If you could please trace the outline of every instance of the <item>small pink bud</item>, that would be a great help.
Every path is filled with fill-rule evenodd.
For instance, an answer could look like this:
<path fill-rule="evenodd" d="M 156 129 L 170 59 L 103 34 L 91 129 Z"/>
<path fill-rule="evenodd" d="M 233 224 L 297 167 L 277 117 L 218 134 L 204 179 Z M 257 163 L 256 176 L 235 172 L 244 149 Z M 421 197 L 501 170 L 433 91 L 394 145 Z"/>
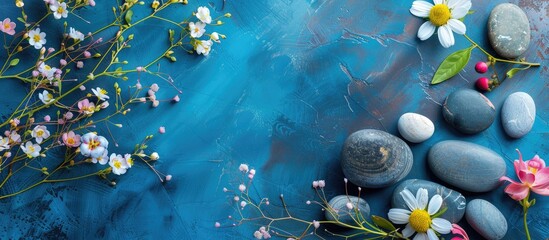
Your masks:
<path fill-rule="evenodd" d="M 83 85 L 82 85 L 78 88 L 82 91 L 85 91 L 86 89 L 87 88 Z"/>
<path fill-rule="evenodd" d="M 84 63 L 82 61 L 78 61 L 76 67 L 80 69 L 84 67 Z"/>
<path fill-rule="evenodd" d="M 167 175 L 165 178 L 166 181 L 170 181 L 172 179 L 172 175 Z"/>
<path fill-rule="evenodd" d="M 325 187 L 325 181 L 323 180 L 319 180 L 318 182 L 318 186 L 321 188 Z"/>
<path fill-rule="evenodd" d="M 90 6 L 94 7 L 96 4 L 94 0 L 89 0 L 89 2 L 88 2 Z"/>
<path fill-rule="evenodd" d="M 70 112 L 65 113 L 64 116 L 65 119 L 69 120 L 73 118 L 73 113 L 69 111 Z"/>
<path fill-rule="evenodd" d="M 252 175 L 255 175 L 256 174 L 256 170 L 254 169 L 252 169 L 248 172 Z"/>
<path fill-rule="evenodd" d="M 58 119 L 58 124 L 62 124 L 61 125 L 65 123 L 65 120 L 63 119 Z"/>
<path fill-rule="evenodd" d="M 218 222 L 215 222 L 215 225 L 213 225 L 217 228 L 218 228 L 222 225 Z"/>
<path fill-rule="evenodd" d="M 240 205 L 243 209 L 247 204 L 245 201 L 241 201 Z"/>
<path fill-rule="evenodd" d="M 38 73 L 40 72 L 35 70 L 33 71 L 32 72 L 32 76 L 34 77 L 38 77 L 40 73 Z"/>
<path fill-rule="evenodd" d="M 155 91 L 154 91 L 151 89 L 147 91 L 148 96 L 155 96 Z"/>
<path fill-rule="evenodd" d="M 318 221 L 314 220 L 313 221 L 313 227 L 314 225 L 315 229 L 318 229 L 320 227 L 320 223 Z"/>
<path fill-rule="evenodd" d="M 150 90 L 152 90 L 154 92 L 158 92 L 159 88 L 159 86 L 155 83 L 151 85 Z"/>
<path fill-rule="evenodd" d="M 309 201 L 308 199 L 306 202 L 307 205 L 310 205 L 311 203 L 310 199 Z"/>
<path fill-rule="evenodd" d="M 239 196 L 234 196 L 233 199 L 236 203 L 237 202 L 240 200 Z"/>
<path fill-rule="evenodd" d="M 139 72 L 143 72 L 144 70 L 144 68 L 140 66 L 138 66 L 137 68 L 136 66 L 136 71 Z"/>
<path fill-rule="evenodd" d="M 228 190 L 225 186 L 223 189 L 223 192 L 228 192 Z"/>
<path fill-rule="evenodd" d="M 84 51 L 83 54 L 85 58 L 90 58 L 91 57 L 91 53 L 88 51 Z"/>
<path fill-rule="evenodd" d="M 490 89 L 489 79 L 485 77 L 480 77 L 482 78 L 478 78 L 476 82 L 476 87 L 480 90 L 485 91 L 489 91 Z"/>
<path fill-rule="evenodd" d="M 49 49 L 48 47 L 48 53 L 51 53 L 55 51 L 55 49 L 50 47 Z"/>
<path fill-rule="evenodd" d="M 180 101 L 180 97 L 177 95 L 173 97 L 172 101 L 175 102 L 179 102 Z"/>
<path fill-rule="evenodd" d="M 315 188 L 317 188 L 319 186 L 318 181 L 313 181 L 312 183 L 312 187 Z"/>
<path fill-rule="evenodd" d="M 344 178 L 344 182 L 347 183 L 348 183 L 348 179 L 346 178 Z"/>
<path fill-rule="evenodd" d="M 239 190 L 242 192 L 244 192 L 246 190 L 246 186 L 244 184 L 240 184 L 239 186 Z"/>
<path fill-rule="evenodd" d="M 248 177 L 251 181 L 254 177 L 254 175 L 252 174 L 248 174 Z"/>
<path fill-rule="evenodd" d="M 12 156 L 12 153 L 10 152 L 6 152 L 5 154 L 4 152 L 4 157 L 8 158 Z"/>
<path fill-rule="evenodd" d="M 270 205 L 270 201 L 268 200 L 266 200 L 265 204 L 268 205 Z"/>
<path fill-rule="evenodd" d="M 143 103 L 147 103 L 145 102 L 147 101 L 145 97 L 141 97 L 140 99 L 139 97 L 139 101 Z"/>
<path fill-rule="evenodd" d="M 486 73 L 488 69 L 488 65 L 484 62 L 480 61 L 478 62 L 477 62 L 475 66 L 475 70 L 479 73 Z"/>
<path fill-rule="evenodd" d="M 346 207 L 350 210 L 354 209 L 353 208 L 353 206 L 351 202 L 347 202 L 346 205 Z"/>
<path fill-rule="evenodd" d="M 164 134 L 165 132 L 165 127 L 162 126 L 158 128 L 160 129 L 158 130 L 160 134 Z"/>
<path fill-rule="evenodd" d="M 139 83 L 138 83 L 135 85 L 137 89 L 142 89 L 142 85 Z"/>
<path fill-rule="evenodd" d="M 66 66 L 67 65 L 67 61 L 64 59 L 60 59 L 60 65 L 62 66 Z"/>
<path fill-rule="evenodd" d="M 60 69 L 56 69 L 55 74 L 60 74 L 58 75 L 62 74 L 62 70 Z"/>
<path fill-rule="evenodd" d="M 49 122 L 51 119 L 50 115 L 47 115 L 44 117 L 44 121 Z"/>
<path fill-rule="evenodd" d="M 160 102 L 158 100 L 154 100 L 152 106 L 156 108 L 157 107 L 158 107 Z"/>

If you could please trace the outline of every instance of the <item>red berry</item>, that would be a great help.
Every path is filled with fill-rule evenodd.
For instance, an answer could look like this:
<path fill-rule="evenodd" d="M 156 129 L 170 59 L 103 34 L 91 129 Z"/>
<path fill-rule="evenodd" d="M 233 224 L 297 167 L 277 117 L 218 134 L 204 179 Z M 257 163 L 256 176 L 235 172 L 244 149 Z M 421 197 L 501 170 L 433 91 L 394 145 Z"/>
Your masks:
<path fill-rule="evenodd" d="M 476 83 L 476 87 L 480 90 L 485 91 L 489 91 L 490 89 L 489 79 L 485 77 L 481 77 L 477 79 Z"/>
<path fill-rule="evenodd" d="M 477 62 L 475 66 L 475 70 L 479 73 L 486 73 L 488 69 L 488 65 L 484 62 L 480 61 L 481 62 Z"/>

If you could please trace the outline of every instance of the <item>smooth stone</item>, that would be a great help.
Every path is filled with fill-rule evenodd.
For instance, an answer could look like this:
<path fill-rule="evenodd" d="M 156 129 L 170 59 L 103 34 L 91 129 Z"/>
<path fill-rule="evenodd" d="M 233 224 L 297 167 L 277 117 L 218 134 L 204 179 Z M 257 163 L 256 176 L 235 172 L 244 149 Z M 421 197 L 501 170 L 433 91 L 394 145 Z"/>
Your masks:
<path fill-rule="evenodd" d="M 486 192 L 494 189 L 500 185 L 499 179 L 506 174 L 506 165 L 502 157 L 490 149 L 479 145 L 467 142 L 455 140 L 448 140 L 437 143 L 429 150 L 428 157 L 428 164 L 433 173 L 444 182 L 461 189 L 472 192 Z"/>
<path fill-rule="evenodd" d="M 498 240 L 503 238 L 506 234 L 508 228 L 506 219 L 502 213 L 492 204 L 486 200 L 478 199 L 474 199 L 467 204 L 465 217 L 467 221 L 472 228 L 482 236 L 487 239 L 492 240 Z"/>
<path fill-rule="evenodd" d="M 465 214 L 466 200 L 462 194 L 456 191 L 436 183 L 425 180 L 415 179 L 410 179 L 401 183 L 394 189 L 392 197 L 392 207 L 397 208 L 408 209 L 408 208 L 403 198 L 400 194 L 404 189 L 407 189 L 415 195 L 419 188 L 423 188 L 427 190 L 429 195 L 430 200 L 435 194 L 439 194 L 443 198 L 443 202 L 441 208 L 447 208 L 446 212 L 443 215 L 439 216 L 453 223 L 459 222 Z"/>
<path fill-rule="evenodd" d="M 326 209 L 325 214 L 326 219 L 330 221 L 335 221 L 337 218 L 339 222 L 349 224 L 355 224 L 355 220 L 352 218 L 357 219 L 357 215 L 354 209 L 348 210 L 346 204 L 350 201 L 353 205 L 353 207 L 358 209 L 361 215 L 362 215 L 360 219 L 368 219 L 369 221 L 370 209 L 369 204 L 363 199 L 355 196 L 339 195 L 330 200 L 328 204 L 335 211 L 331 212 Z"/>
<path fill-rule="evenodd" d="M 408 145 L 402 140 L 386 132 L 373 129 L 364 129 L 351 134 L 346 140 L 343 147 L 341 164 L 343 172 L 347 179 L 356 185 L 363 187 L 378 188 L 389 186 L 394 184 L 404 178 L 411 170 L 413 163 L 413 157 L 412 152 Z"/>
<path fill-rule="evenodd" d="M 435 128 L 433 122 L 428 118 L 422 115 L 415 113 L 405 113 L 399 118 L 398 123 L 398 128 L 399 132 L 402 137 L 410 142 L 415 143 L 419 143 L 424 141 L 428 139 L 433 135 Z"/>
<path fill-rule="evenodd" d="M 447 123 L 459 131 L 466 134 L 475 134 L 483 131 L 489 127 L 494 121 L 496 114 L 495 108 L 488 98 L 487 98 L 482 94 L 474 90 L 468 89 L 461 89 L 450 94 L 446 99 L 443 105 L 443 116 Z"/>
<path fill-rule="evenodd" d="M 498 5 L 492 10 L 488 20 L 488 33 L 490 44 L 499 55 L 508 58 L 517 58 L 525 52 L 529 46 L 531 34 L 530 25 L 528 18 L 524 11 L 516 5 L 509 3 L 503 3 Z"/>
<path fill-rule="evenodd" d="M 505 131 L 509 136 L 515 138 L 519 138 L 527 134 L 532 129 L 535 119 L 536 115 L 536 111 L 535 102 L 529 94 L 522 92 L 515 92 L 507 97 L 503 105 L 501 113 L 502 124 Z"/>

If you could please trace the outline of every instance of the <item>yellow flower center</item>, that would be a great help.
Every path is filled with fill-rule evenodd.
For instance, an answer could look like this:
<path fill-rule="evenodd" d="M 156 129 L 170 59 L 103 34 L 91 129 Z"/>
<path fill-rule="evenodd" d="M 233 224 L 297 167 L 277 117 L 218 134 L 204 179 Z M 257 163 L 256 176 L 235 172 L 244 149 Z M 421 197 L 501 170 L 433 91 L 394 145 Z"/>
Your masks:
<path fill-rule="evenodd" d="M 409 221 L 413 229 L 417 232 L 422 233 L 426 233 L 430 226 L 432 221 L 427 211 L 417 209 L 412 212 L 410 216 Z"/>
<path fill-rule="evenodd" d="M 33 37 L 33 39 L 35 42 L 39 42 L 41 39 L 40 35 L 39 34 L 35 34 Z"/>
<path fill-rule="evenodd" d="M 7 24 L 4 24 L 4 29 L 10 29 L 11 27 L 9 23 L 5 23 Z"/>
<path fill-rule="evenodd" d="M 49 93 L 48 92 L 47 97 L 48 100 L 53 98 L 53 95 Z"/>
<path fill-rule="evenodd" d="M 121 168 L 121 162 L 119 161 L 115 161 L 114 163 L 114 167 L 118 169 L 119 168 Z"/>
<path fill-rule="evenodd" d="M 100 89 L 100 91 L 99 92 L 104 95 L 108 94 L 106 93 L 108 92 L 104 89 Z"/>
<path fill-rule="evenodd" d="M 128 158 L 127 161 L 130 166 L 132 166 L 134 162 L 132 158 Z"/>
<path fill-rule="evenodd" d="M 535 175 L 537 173 L 538 169 L 533 167 L 528 167 L 528 169 L 531 173 Z"/>
<path fill-rule="evenodd" d="M 52 69 L 51 68 L 49 65 L 45 65 L 44 68 L 44 69 L 48 71 Z"/>
<path fill-rule="evenodd" d="M 71 145 L 75 144 L 75 140 L 72 138 L 68 138 L 67 141 L 68 144 Z"/>
<path fill-rule="evenodd" d="M 57 13 L 62 14 L 64 11 L 65 10 L 61 7 L 58 7 L 57 12 Z"/>
<path fill-rule="evenodd" d="M 29 152 L 34 152 L 35 150 L 34 146 L 29 146 L 28 149 Z"/>
<path fill-rule="evenodd" d="M 436 4 L 435 6 L 431 8 L 429 15 L 429 20 L 436 26 L 441 26 L 446 24 L 451 17 L 450 9 L 449 9 L 447 5 L 443 4 Z"/>
<path fill-rule="evenodd" d="M 88 148 L 91 150 L 93 150 L 99 146 L 100 144 L 100 142 L 98 141 L 96 141 L 92 139 L 88 144 Z"/>
<path fill-rule="evenodd" d="M 39 130 L 36 132 L 37 136 L 41 137 L 42 135 L 43 137 L 44 131 L 43 130 Z"/>

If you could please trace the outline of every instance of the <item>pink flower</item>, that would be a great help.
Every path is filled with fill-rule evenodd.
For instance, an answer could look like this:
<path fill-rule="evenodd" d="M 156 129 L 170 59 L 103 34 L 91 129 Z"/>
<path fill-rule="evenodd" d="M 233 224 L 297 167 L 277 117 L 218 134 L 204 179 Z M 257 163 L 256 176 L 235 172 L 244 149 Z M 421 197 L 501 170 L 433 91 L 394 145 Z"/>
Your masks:
<path fill-rule="evenodd" d="M 44 115 L 44 121 L 48 122 L 52 120 L 51 119 L 50 115 L 46 115 L 45 117 Z"/>
<path fill-rule="evenodd" d="M 172 100 L 174 102 L 179 102 L 180 101 L 180 97 L 177 95 L 173 97 Z"/>
<path fill-rule="evenodd" d="M 71 131 L 67 133 L 63 133 L 62 138 L 64 144 L 69 147 L 76 147 L 80 146 L 81 142 L 81 136 L 77 134 L 76 134 L 72 131 Z"/>
<path fill-rule="evenodd" d="M 451 240 L 469 240 L 469 238 L 467 234 L 464 229 L 460 227 L 460 226 L 456 224 L 452 224 L 452 226 L 451 233 L 454 234 L 460 235 L 462 237 L 457 237 L 457 236 L 452 238 Z"/>
<path fill-rule="evenodd" d="M 79 108 L 81 113 L 88 114 L 93 114 L 95 110 L 95 105 L 93 102 L 89 102 L 89 100 L 87 99 L 85 99 L 78 102 L 78 108 Z"/>
<path fill-rule="evenodd" d="M 1 31 L 9 35 L 13 35 L 15 34 L 15 30 L 16 24 L 15 22 L 11 22 L 10 18 L 7 18 L 3 20 L 0 25 L 0 31 Z"/>
<path fill-rule="evenodd" d="M 155 83 L 151 85 L 150 90 L 152 90 L 154 92 L 158 92 L 159 88 L 158 84 Z"/>
<path fill-rule="evenodd" d="M 80 69 L 84 67 L 84 63 L 82 61 L 78 61 L 76 67 Z"/>
<path fill-rule="evenodd" d="M 505 188 L 505 192 L 512 198 L 517 201 L 520 201 L 524 199 L 528 196 L 530 189 L 534 192 L 541 195 L 549 196 L 549 167 L 545 167 L 545 162 L 536 154 L 531 160 L 523 161 L 521 153 L 517 150 L 520 159 L 514 161 L 515 172 L 521 182 L 516 182 L 505 176 L 500 178 L 500 181 L 508 181 L 511 183 Z"/>
<path fill-rule="evenodd" d="M 165 127 L 162 126 L 158 128 L 160 129 L 158 130 L 160 134 L 164 134 L 165 132 Z"/>

